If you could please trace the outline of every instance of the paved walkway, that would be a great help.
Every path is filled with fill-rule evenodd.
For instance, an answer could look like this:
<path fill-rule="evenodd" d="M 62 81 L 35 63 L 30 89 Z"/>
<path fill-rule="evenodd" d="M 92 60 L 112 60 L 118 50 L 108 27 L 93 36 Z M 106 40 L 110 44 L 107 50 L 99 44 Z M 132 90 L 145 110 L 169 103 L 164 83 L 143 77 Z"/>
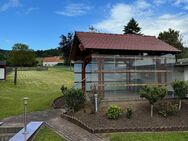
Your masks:
<path fill-rule="evenodd" d="M 61 118 L 60 115 L 62 111 L 63 110 L 58 109 L 56 110 L 49 110 L 38 112 L 33 112 L 28 114 L 27 117 L 27 122 L 34 121 L 45 121 L 45 123 L 55 131 L 62 136 L 68 141 L 105 141 L 95 134 L 90 133 L 82 128 L 66 120 Z M 6 125 L 6 126 L 14 124 L 22 125 L 23 127 L 23 116 L 21 115 L 19 116 L 15 116 L 7 118 L 3 120 L 4 124 L 2 125 Z"/>

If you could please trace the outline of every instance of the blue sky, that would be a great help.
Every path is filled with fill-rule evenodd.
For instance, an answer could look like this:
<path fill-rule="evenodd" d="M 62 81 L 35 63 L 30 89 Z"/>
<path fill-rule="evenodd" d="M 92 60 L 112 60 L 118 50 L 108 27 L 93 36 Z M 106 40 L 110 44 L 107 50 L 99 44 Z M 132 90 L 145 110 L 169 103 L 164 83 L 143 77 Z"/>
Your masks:
<path fill-rule="evenodd" d="M 93 25 L 99 32 L 118 33 L 122 33 L 123 26 L 133 17 L 137 20 L 142 28 L 142 33 L 149 35 L 153 35 L 157 36 L 159 32 L 171 28 L 179 30 L 183 37 L 184 45 L 188 47 L 188 0 L 94 0 L 25 0 L 0 0 L 0 49 L 10 49 L 16 43 L 25 43 L 29 45 L 29 47 L 35 50 L 42 49 L 48 49 L 57 47 L 60 40 L 59 36 L 62 34 L 67 34 L 68 32 L 81 31 L 88 31 L 89 25 Z"/>

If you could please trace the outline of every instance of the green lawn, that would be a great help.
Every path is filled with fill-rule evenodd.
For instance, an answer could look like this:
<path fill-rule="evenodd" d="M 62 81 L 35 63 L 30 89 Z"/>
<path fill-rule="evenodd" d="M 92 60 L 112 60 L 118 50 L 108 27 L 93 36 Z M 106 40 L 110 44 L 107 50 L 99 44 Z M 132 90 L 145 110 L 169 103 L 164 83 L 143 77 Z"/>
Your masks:
<path fill-rule="evenodd" d="M 60 136 L 54 132 L 50 129 L 46 127 L 44 127 L 41 129 L 40 130 L 35 139 L 33 140 L 36 141 L 65 141 L 65 139 L 64 139 Z"/>
<path fill-rule="evenodd" d="M 73 86 L 73 71 L 71 71 L 67 68 L 59 67 L 55 67 L 57 68 L 51 68 L 50 67 L 48 71 L 18 71 L 18 79 L 16 87 L 13 83 L 13 73 L 11 73 L 7 76 L 7 80 L 5 81 L 0 81 L 0 119 L 14 115 L 22 114 L 23 110 L 22 98 L 25 96 L 29 97 L 29 102 L 28 107 L 29 111 L 37 111 L 46 109 L 51 108 L 52 101 L 57 97 L 61 95 L 60 87 L 63 84 L 69 87 Z"/>
<path fill-rule="evenodd" d="M 106 137 L 110 139 L 110 141 L 188 141 L 188 132 L 158 132 L 156 133 L 115 133 L 108 135 L 110 134 L 106 135 L 108 136 Z"/>

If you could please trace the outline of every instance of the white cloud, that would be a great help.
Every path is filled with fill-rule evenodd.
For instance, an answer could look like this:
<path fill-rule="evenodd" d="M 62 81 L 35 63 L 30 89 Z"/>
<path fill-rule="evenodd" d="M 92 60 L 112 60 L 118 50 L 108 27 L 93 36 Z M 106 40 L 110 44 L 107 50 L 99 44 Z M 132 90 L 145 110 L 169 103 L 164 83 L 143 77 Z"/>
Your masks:
<path fill-rule="evenodd" d="M 39 9 L 38 7 L 31 7 L 27 9 L 25 13 L 27 15 L 36 10 L 40 10 Z"/>
<path fill-rule="evenodd" d="M 136 16 L 137 17 L 147 16 L 151 16 L 152 14 L 152 10 L 150 9 L 151 5 L 142 0 L 138 0 L 132 5 L 125 4 L 123 3 L 119 3 L 113 6 L 112 6 L 109 17 L 108 17 L 104 20 L 96 24 L 94 24 L 95 27 L 100 30 L 101 29 L 108 32 L 119 33 L 121 33 L 123 29 L 123 27 L 131 18 Z"/>
<path fill-rule="evenodd" d="M 93 24 L 95 28 L 96 28 L 100 31 L 104 32 L 117 33 L 122 33 L 123 28 L 128 22 L 132 17 L 136 19 L 141 27 L 142 27 L 142 33 L 148 35 L 153 35 L 158 36 L 159 32 L 166 30 L 168 30 L 168 28 L 173 28 L 171 29 L 179 30 L 181 34 L 182 33 L 184 41 L 186 41 L 184 45 L 188 46 L 188 28 L 187 29 L 188 21 L 188 15 L 185 13 L 172 14 L 168 13 L 157 16 L 154 15 L 153 6 L 150 5 L 146 6 L 142 6 L 146 8 L 141 8 L 137 1 L 136 3 L 130 4 L 122 4 L 124 3 L 115 4 L 111 9 L 109 16 L 105 19 L 95 24 Z"/>
<path fill-rule="evenodd" d="M 5 3 L 1 6 L 0 7 L 0 11 L 3 12 L 9 9 L 10 8 L 18 7 L 21 6 L 20 0 L 10 0 L 6 3 Z"/>
<path fill-rule="evenodd" d="M 77 3 L 79 4 L 70 4 L 66 6 L 65 6 L 63 11 L 56 11 L 55 13 L 59 15 L 68 16 L 80 16 L 86 14 L 90 9 L 91 11 L 92 7 L 86 4 L 82 3 Z"/>
<path fill-rule="evenodd" d="M 181 7 L 186 10 L 188 10 L 188 0 L 172 0 L 174 5 L 180 7 Z"/>
<path fill-rule="evenodd" d="M 168 1 L 166 0 L 154 0 L 154 2 L 156 5 L 160 5 L 166 3 Z"/>

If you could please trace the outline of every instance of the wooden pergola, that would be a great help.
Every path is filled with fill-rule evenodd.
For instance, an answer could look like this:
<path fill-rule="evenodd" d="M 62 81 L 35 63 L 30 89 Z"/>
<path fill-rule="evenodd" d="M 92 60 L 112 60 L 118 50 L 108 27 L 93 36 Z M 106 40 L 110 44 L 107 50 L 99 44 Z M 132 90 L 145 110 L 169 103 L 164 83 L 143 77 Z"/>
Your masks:
<path fill-rule="evenodd" d="M 99 94 L 104 94 L 104 90 L 106 85 L 105 82 L 110 82 L 105 80 L 104 74 L 126 74 L 126 83 L 122 84 L 108 84 L 108 86 L 128 87 L 128 88 L 149 85 L 145 83 L 139 84 L 131 84 L 131 74 L 135 73 L 146 74 L 150 75 L 154 72 L 157 76 L 157 80 L 156 83 L 151 85 L 168 85 L 167 78 L 167 74 L 172 72 L 172 70 L 166 68 L 168 64 L 166 58 L 162 64 L 160 55 L 169 54 L 175 55 L 181 51 L 159 40 L 152 36 L 130 35 L 122 35 L 97 33 L 81 32 L 76 32 L 75 35 L 70 55 L 71 59 L 75 61 L 80 60 L 82 61 L 82 73 L 81 71 L 82 78 L 81 85 L 83 92 L 86 92 L 86 69 L 87 65 L 94 61 L 95 61 L 97 69 L 94 73 L 97 74 L 98 78 L 97 86 Z M 133 66 L 134 61 L 140 59 L 140 57 L 146 57 L 149 56 L 156 56 L 152 59 L 156 64 L 156 69 L 144 66 L 138 66 L 139 69 L 134 69 L 135 66 Z M 110 61 L 115 58 L 111 57 L 115 55 L 116 61 L 122 62 L 126 65 L 128 69 L 120 70 L 108 70 L 104 69 L 105 60 L 107 59 Z M 161 81 L 162 74 L 164 74 L 164 82 Z M 133 47 L 137 45 L 139 47 Z M 147 53 L 147 56 L 143 55 Z M 116 65 L 116 62 L 113 63 Z"/>

